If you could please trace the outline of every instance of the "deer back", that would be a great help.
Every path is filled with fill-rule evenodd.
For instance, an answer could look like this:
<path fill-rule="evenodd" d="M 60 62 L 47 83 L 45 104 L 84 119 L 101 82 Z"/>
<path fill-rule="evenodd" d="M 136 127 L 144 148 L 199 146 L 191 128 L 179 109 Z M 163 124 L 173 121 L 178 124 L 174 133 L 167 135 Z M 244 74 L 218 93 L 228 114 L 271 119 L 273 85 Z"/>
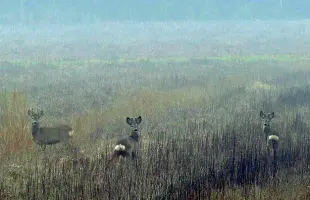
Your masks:
<path fill-rule="evenodd" d="M 34 140 L 40 143 L 45 144 L 55 144 L 61 142 L 66 142 L 70 139 L 69 130 L 71 130 L 67 127 L 63 126 L 59 127 L 40 127 L 38 133 L 35 135 Z"/>

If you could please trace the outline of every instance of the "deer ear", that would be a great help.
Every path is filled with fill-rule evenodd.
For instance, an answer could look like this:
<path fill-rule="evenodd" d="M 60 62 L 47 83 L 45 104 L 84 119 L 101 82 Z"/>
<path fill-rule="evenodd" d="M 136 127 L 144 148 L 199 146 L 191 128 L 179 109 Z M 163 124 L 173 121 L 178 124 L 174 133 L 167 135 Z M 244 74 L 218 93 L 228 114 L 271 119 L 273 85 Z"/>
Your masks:
<path fill-rule="evenodd" d="M 44 115 L 43 111 L 42 109 L 39 113 L 39 115 L 40 117 Z"/>
<path fill-rule="evenodd" d="M 265 117 L 265 113 L 264 115 L 263 111 L 260 111 L 260 116 L 263 120 Z"/>
<path fill-rule="evenodd" d="M 268 115 L 269 119 L 273 119 L 275 115 L 273 111 L 272 113 L 271 113 Z"/>
<path fill-rule="evenodd" d="M 28 116 L 32 116 L 33 115 L 33 111 L 32 110 L 28 110 Z"/>
<path fill-rule="evenodd" d="M 142 121 L 142 117 L 140 116 L 136 118 L 137 125 L 138 123 L 139 125 Z"/>
<path fill-rule="evenodd" d="M 132 118 L 127 117 L 126 120 L 127 124 L 131 125 L 132 123 Z"/>

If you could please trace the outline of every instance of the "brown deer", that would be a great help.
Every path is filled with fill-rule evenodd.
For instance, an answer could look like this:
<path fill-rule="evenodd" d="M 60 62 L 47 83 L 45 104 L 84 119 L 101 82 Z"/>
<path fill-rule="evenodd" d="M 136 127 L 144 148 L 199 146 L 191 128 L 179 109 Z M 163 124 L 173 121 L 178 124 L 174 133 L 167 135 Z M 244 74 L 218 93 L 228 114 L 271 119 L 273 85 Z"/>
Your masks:
<path fill-rule="evenodd" d="M 277 151 L 278 146 L 278 142 L 279 138 L 272 130 L 270 124 L 271 124 L 271 120 L 273 119 L 275 115 L 274 112 L 265 114 L 263 111 L 260 111 L 260 116 L 263 120 L 263 124 L 262 128 L 265 135 L 266 141 L 266 147 L 269 155 L 270 151 L 270 144 L 273 151 Z"/>
<path fill-rule="evenodd" d="M 43 115 L 43 111 L 36 112 L 32 109 L 28 110 L 28 114 L 31 118 L 33 120 L 32 125 L 32 134 L 34 142 L 39 145 L 44 149 L 46 148 L 46 145 L 53 145 L 58 143 L 63 142 L 66 144 L 69 144 L 72 138 L 74 132 L 71 126 L 67 125 L 60 125 L 53 127 L 40 127 L 39 122 L 40 119 Z"/>
<path fill-rule="evenodd" d="M 114 151 L 106 167 L 107 168 L 114 159 L 121 157 L 130 157 L 133 159 L 135 159 L 137 151 L 138 151 L 139 147 L 139 125 L 142 121 L 142 117 L 140 116 L 136 118 L 132 118 L 128 117 L 126 119 L 127 124 L 130 125 L 131 129 L 129 135 L 117 140 L 116 144 L 114 148 Z"/>

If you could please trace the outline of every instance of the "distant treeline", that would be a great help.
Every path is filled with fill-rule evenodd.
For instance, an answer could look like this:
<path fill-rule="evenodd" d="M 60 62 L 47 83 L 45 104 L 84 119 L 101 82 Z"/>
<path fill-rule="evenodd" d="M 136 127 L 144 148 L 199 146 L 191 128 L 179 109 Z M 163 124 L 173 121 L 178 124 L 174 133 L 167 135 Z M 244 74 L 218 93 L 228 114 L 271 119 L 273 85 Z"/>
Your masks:
<path fill-rule="evenodd" d="M 304 19 L 310 17 L 310 1 L 302 0 L 51 0 L 47 1 L 33 0 L 1 0 L 0 13 L 0 23 L 35 23 L 39 22 L 64 23 L 87 22 L 97 22 L 105 20 L 191 20 L 209 20 L 242 19 Z"/>

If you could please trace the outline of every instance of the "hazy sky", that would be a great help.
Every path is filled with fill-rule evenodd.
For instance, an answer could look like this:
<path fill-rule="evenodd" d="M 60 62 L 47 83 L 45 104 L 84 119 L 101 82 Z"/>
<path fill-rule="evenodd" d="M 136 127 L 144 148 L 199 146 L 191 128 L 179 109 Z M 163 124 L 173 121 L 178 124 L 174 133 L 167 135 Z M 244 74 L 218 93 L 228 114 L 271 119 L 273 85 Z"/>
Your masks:
<path fill-rule="evenodd" d="M 0 23 L 5 24 L 22 23 L 26 24 L 37 23 L 82 23 L 97 22 L 111 20 L 137 20 L 141 21 L 152 20 L 191 20 L 244 19 L 303 19 L 310 18 L 310 1 L 302 0 L 190 0 L 133 0 L 129 1 L 125 0 L 54 0 L 47 1 L 29 0 L 1 0 L 0 15 Z"/>

